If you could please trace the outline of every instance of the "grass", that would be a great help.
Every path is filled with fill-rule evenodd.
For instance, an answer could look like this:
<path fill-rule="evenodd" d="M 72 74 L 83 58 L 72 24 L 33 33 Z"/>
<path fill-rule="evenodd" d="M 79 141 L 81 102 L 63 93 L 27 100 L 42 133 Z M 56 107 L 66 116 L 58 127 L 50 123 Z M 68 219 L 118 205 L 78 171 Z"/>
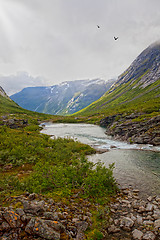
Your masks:
<path fill-rule="evenodd" d="M 152 117 L 159 115 L 160 103 L 159 91 L 160 87 L 160 80 L 156 81 L 155 83 L 151 84 L 144 89 L 139 86 L 135 88 L 135 85 L 139 82 L 140 78 L 131 84 L 129 82 L 119 86 L 113 92 L 109 91 L 98 100 L 86 108 L 71 116 L 77 117 L 85 121 L 95 123 L 95 122 L 99 124 L 100 120 L 106 116 L 110 116 L 120 114 L 124 116 L 130 115 L 132 113 L 140 113 L 144 115 L 143 119 L 147 116 L 152 115 Z"/>
<path fill-rule="evenodd" d="M 6 126 L 0 126 L 0 163 L 1 167 L 0 178 L 1 191 L 0 196 L 3 201 L 6 196 L 23 191 L 35 192 L 44 194 L 62 191 L 62 195 L 68 191 L 68 195 L 74 189 L 81 189 L 83 185 L 83 192 L 84 196 L 93 196 L 110 195 L 116 192 L 116 184 L 113 175 L 113 166 L 106 168 L 102 165 L 100 163 L 94 164 L 88 161 L 85 156 L 86 155 L 95 153 L 95 150 L 89 146 L 73 140 L 71 139 L 64 139 L 60 138 L 56 139 L 50 139 L 49 135 L 40 134 L 38 125 L 30 123 L 30 125 L 20 129 L 11 129 Z"/>

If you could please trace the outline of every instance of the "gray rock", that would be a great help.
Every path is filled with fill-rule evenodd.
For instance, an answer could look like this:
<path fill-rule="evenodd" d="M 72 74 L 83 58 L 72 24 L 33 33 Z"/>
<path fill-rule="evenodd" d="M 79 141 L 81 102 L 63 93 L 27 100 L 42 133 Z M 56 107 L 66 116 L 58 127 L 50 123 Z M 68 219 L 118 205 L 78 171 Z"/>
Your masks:
<path fill-rule="evenodd" d="M 11 228 L 15 228 L 20 227 L 21 223 L 20 220 L 20 216 L 18 214 L 11 210 L 8 210 L 4 212 L 3 215 L 4 219 L 7 221 Z"/>
<path fill-rule="evenodd" d="M 159 219 L 154 222 L 154 226 L 155 230 L 160 230 L 160 219 Z"/>
<path fill-rule="evenodd" d="M 147 222 L 147 220 L 143 222 L 143 225 L 146 226 L 153 225 L 153 221 L 149 220 Z"/>
<path fill-rule="evenodd" d="M 86 231 L 88 227 L 88 223 L 84 221 L 81 221 L 75 224 L 77 228 L 77 233 L 76 240 L 81 240 L 86 239 L 85 236 L 84 231 Z"/>
<path fill-rule="evenodd" d="M 45 219 L 50 220 L 54 220 L 55 221 L 59 220 L 58 214 L 56 211 L 55 213 L 51 212 L 44 212 L 43 217 L 44 215 Z"/>
<path fill-rule="evenodd" d="M 4 221 L 0 226 L 0 232 L 7 231 L 12 228 L 10 226 L 7 222 Z"/>
<path fill-rule="evenodd" d="M 108 233 L 115 233 L 120 232 L 120 228 L 116 227 L 115 225 L 111 225 L 108 229 Z"/>
<path fill-rule="evenodd" d="M 133 237 L 134 240 L 141 240 L 143 236 L 143 232 L 142 232 L 139 230 L 135 229 L 132 233 Z"/>
<path fill-rule="evenodd" d="M 120 222 L 120 227 L 125 230 L 127 231 L 131 231 L 132 228 L 134 224 L 134 222 L 131 218 L 127 217 L 123 217 Z"/>
<path fill-rule="evenodd" d="M 16 211 L 16 212 L 21 218 L 24 214 L 25 216 L 25 213 L 22 208 L 17 208 Z"/>
<path fill-rule="evenodd" d="M 45 239 L 54 240 L 59 240 L 60 238 L 60 232 L 64 231 L 64 229 L 60 223 L 53 221 L 47 220 L 43 220 L 39 218 L 32 218 L 28 224 L 27 225 L 25 229 L 26 232 L 32 235 L 36 235 Z"/>
<path fill-rule="evenodd" d="M 36 216 L 44 212 L 45 211 L 44 207 L 44 203 L 43 201 L 39 202 L 31 202 L 31 203 L 27 201 L 23 201 L 24 212 L 27 213 L 34 215 L 36 215 Z"/>
<path fill-rule="evenodd" d="M 150 196 L 146 199 L 150 202 L 154 199 L 152 198 L 154 197 Z"/>
<path fill-rule="evenodd" d="M 154 233 L 150 232 L 146 232 L 143 237 L 143 240 L 155 240 L 156 239 L 156 235 Z"/>
<path fill-rule="evenodd" d="M 136 222 L 139 224 L 137 225 L 142 225 L 143 221 L 143 218 L 141 216 L 137 215 L 137 217 Z"/>
<path fill-rule="evenodd" d="M 153 211 L 154 207 L 152 204 L 148 203 L 146 207 L 146 211 L 148 212 Z"/>
<path fill-rule="evenodd" d="M 33 199 L 34 201 L 37 195 L 34 193 L 33 193 L 29 195 L 28 198 L 28 199 L 32 201 Z"/>
<path fill-rule="evenodd" d="M 160 219 L 160 210 L 156 209 L 158 210 L 155 210 L 153 214 L 153 218 L 157 220 L 158 219 Z"/>

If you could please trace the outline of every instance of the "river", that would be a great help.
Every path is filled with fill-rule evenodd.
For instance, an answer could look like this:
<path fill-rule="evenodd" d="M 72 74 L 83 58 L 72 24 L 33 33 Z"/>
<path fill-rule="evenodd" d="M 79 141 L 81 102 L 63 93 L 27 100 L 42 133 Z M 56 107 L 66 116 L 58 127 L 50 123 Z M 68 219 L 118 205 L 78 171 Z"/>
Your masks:
<path fill-rule="evenodd" d="M 91 161 L 96 162 L 99 160 L 101 160 L 107 168 L 110 163 L 115 163 L 114 175 L 118 183 L 122 187 L 129 187 L 136 188 L 140 190 L 140 195 L 145 198 L 150 195 L 160 195 L 160 147 L 155 147 L 151 145 L 129 144 L 125 142 L 115 140 L 109 136 L 105 135 L 105 129 L 95 125 L 89 124 L 62 124 L 44 123 L 43 125 L 44 129 L 40 132 L 46 134 L 51 135 L 52 138 L 57 137 L 67 137 L 72 138 L 81 142 L 88 144 L 97 149 L 106 150 L 106 152 L 99 154 L 95 154 L 87 158 Z"/>

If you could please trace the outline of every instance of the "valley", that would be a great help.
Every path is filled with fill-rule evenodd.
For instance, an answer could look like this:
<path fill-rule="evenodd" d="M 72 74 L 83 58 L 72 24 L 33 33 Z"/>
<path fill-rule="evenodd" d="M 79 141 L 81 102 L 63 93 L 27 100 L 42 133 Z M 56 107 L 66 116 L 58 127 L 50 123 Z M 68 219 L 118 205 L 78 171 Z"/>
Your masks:
<path fill-rule="evenodd" d="M 33 96 L 39 95 L 33 91 L 30 104 L 35 111 L 24 109 L 8 97 L 4 90 L 0 87 L 0 210 L 0 238 L 5 239 L 89 239 L 136 239 L 137 235 L 146 240 L 148 235 L 157 240 L 159 236 L 159 197 L 154 195 L 159 193 L 159 157 L 160 135 L 160 117 L 159 113 L 160 107 L 160 44 L 156 43 L 144 50 L 124 73 L 119 76 L 117 81 L 113 84 L 98 98 L 96 85 L 89 83 L 91 90 L 90 95 L 92 102 L 89 106 L 86 98 L 75 90 L 68 98 L 64 93 L 67 83 L 54 87 L 62 90 L 60 97 L 67 99 L 56 111 L 57 115 L 47 114 L 36 112 L 44 104 L 34 101 Z M 47 128 L 48 121 L 48 130 L 52 126 L 54 130 L 47 136 L 44 128 L 43 133 L 41 124 Z M 54 88 L 39 88 L 40 92 L 47 91 L 53 94 Z M 73 106 L 79 101 L 82 110 L 78 107 L 76 113 Z M 103 136 L 99 136 L 98 129 L 102 129 L 97 125 L 103 126 Z M 56 131 L 61 131 L 60 137 L 56 137 Z M 64 133 L 66 129 L 68 136 L 63 139 Z M 54 97 L 50 103 L 57 104 Z M 96 96 L 97 100 L 93 101 L 92 95 Z M 24 94 L 20 98 L 25 101 Z M 70 130 L 66 128 L 72 123 Z M 83 106 L 83 101 L 88 104 Z M 75 134 L 72 138 L 71 131 Z M 57 96 L 54 92 L 53 97 Z M 105 90 L 103 85 L 101 89 Z M 52 125 L 56 126 L 56 130 Z"/>

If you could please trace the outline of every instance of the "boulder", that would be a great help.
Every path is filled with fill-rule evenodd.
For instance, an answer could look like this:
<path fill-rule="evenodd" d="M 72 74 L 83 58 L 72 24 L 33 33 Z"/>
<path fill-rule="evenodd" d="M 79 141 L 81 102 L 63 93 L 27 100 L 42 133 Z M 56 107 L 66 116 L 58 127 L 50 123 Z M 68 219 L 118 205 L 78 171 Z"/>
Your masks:
<path fill-rule="evenodd" d="M 120 226 L 123 230 L 130 231 L 131 231 L 132 228 L 134 224 L 134 222 L 131 218 L 127 217 L 123 217 L 120 222 Z"/>
<path fill-rule="evenodd" d="M 134 240 L 141 240 L 143 237 L 143 232 L 142 232 L 139 230 L 135 229 L 132 233 L 133 237 Z"/>
<path fill-rule="evenodd" d="M 32 235 L 36 235 L 45 239 L 54 240 L 59 240 L 60 238 L 60 233 L 65 231 L 63 225 L 56 221 L 47 220 L 43 220 L 43 219 L 36 217 L 38 218 L 31 218 L 30 222 L 27 225 L 25 229 L 26 232 Z"/>

